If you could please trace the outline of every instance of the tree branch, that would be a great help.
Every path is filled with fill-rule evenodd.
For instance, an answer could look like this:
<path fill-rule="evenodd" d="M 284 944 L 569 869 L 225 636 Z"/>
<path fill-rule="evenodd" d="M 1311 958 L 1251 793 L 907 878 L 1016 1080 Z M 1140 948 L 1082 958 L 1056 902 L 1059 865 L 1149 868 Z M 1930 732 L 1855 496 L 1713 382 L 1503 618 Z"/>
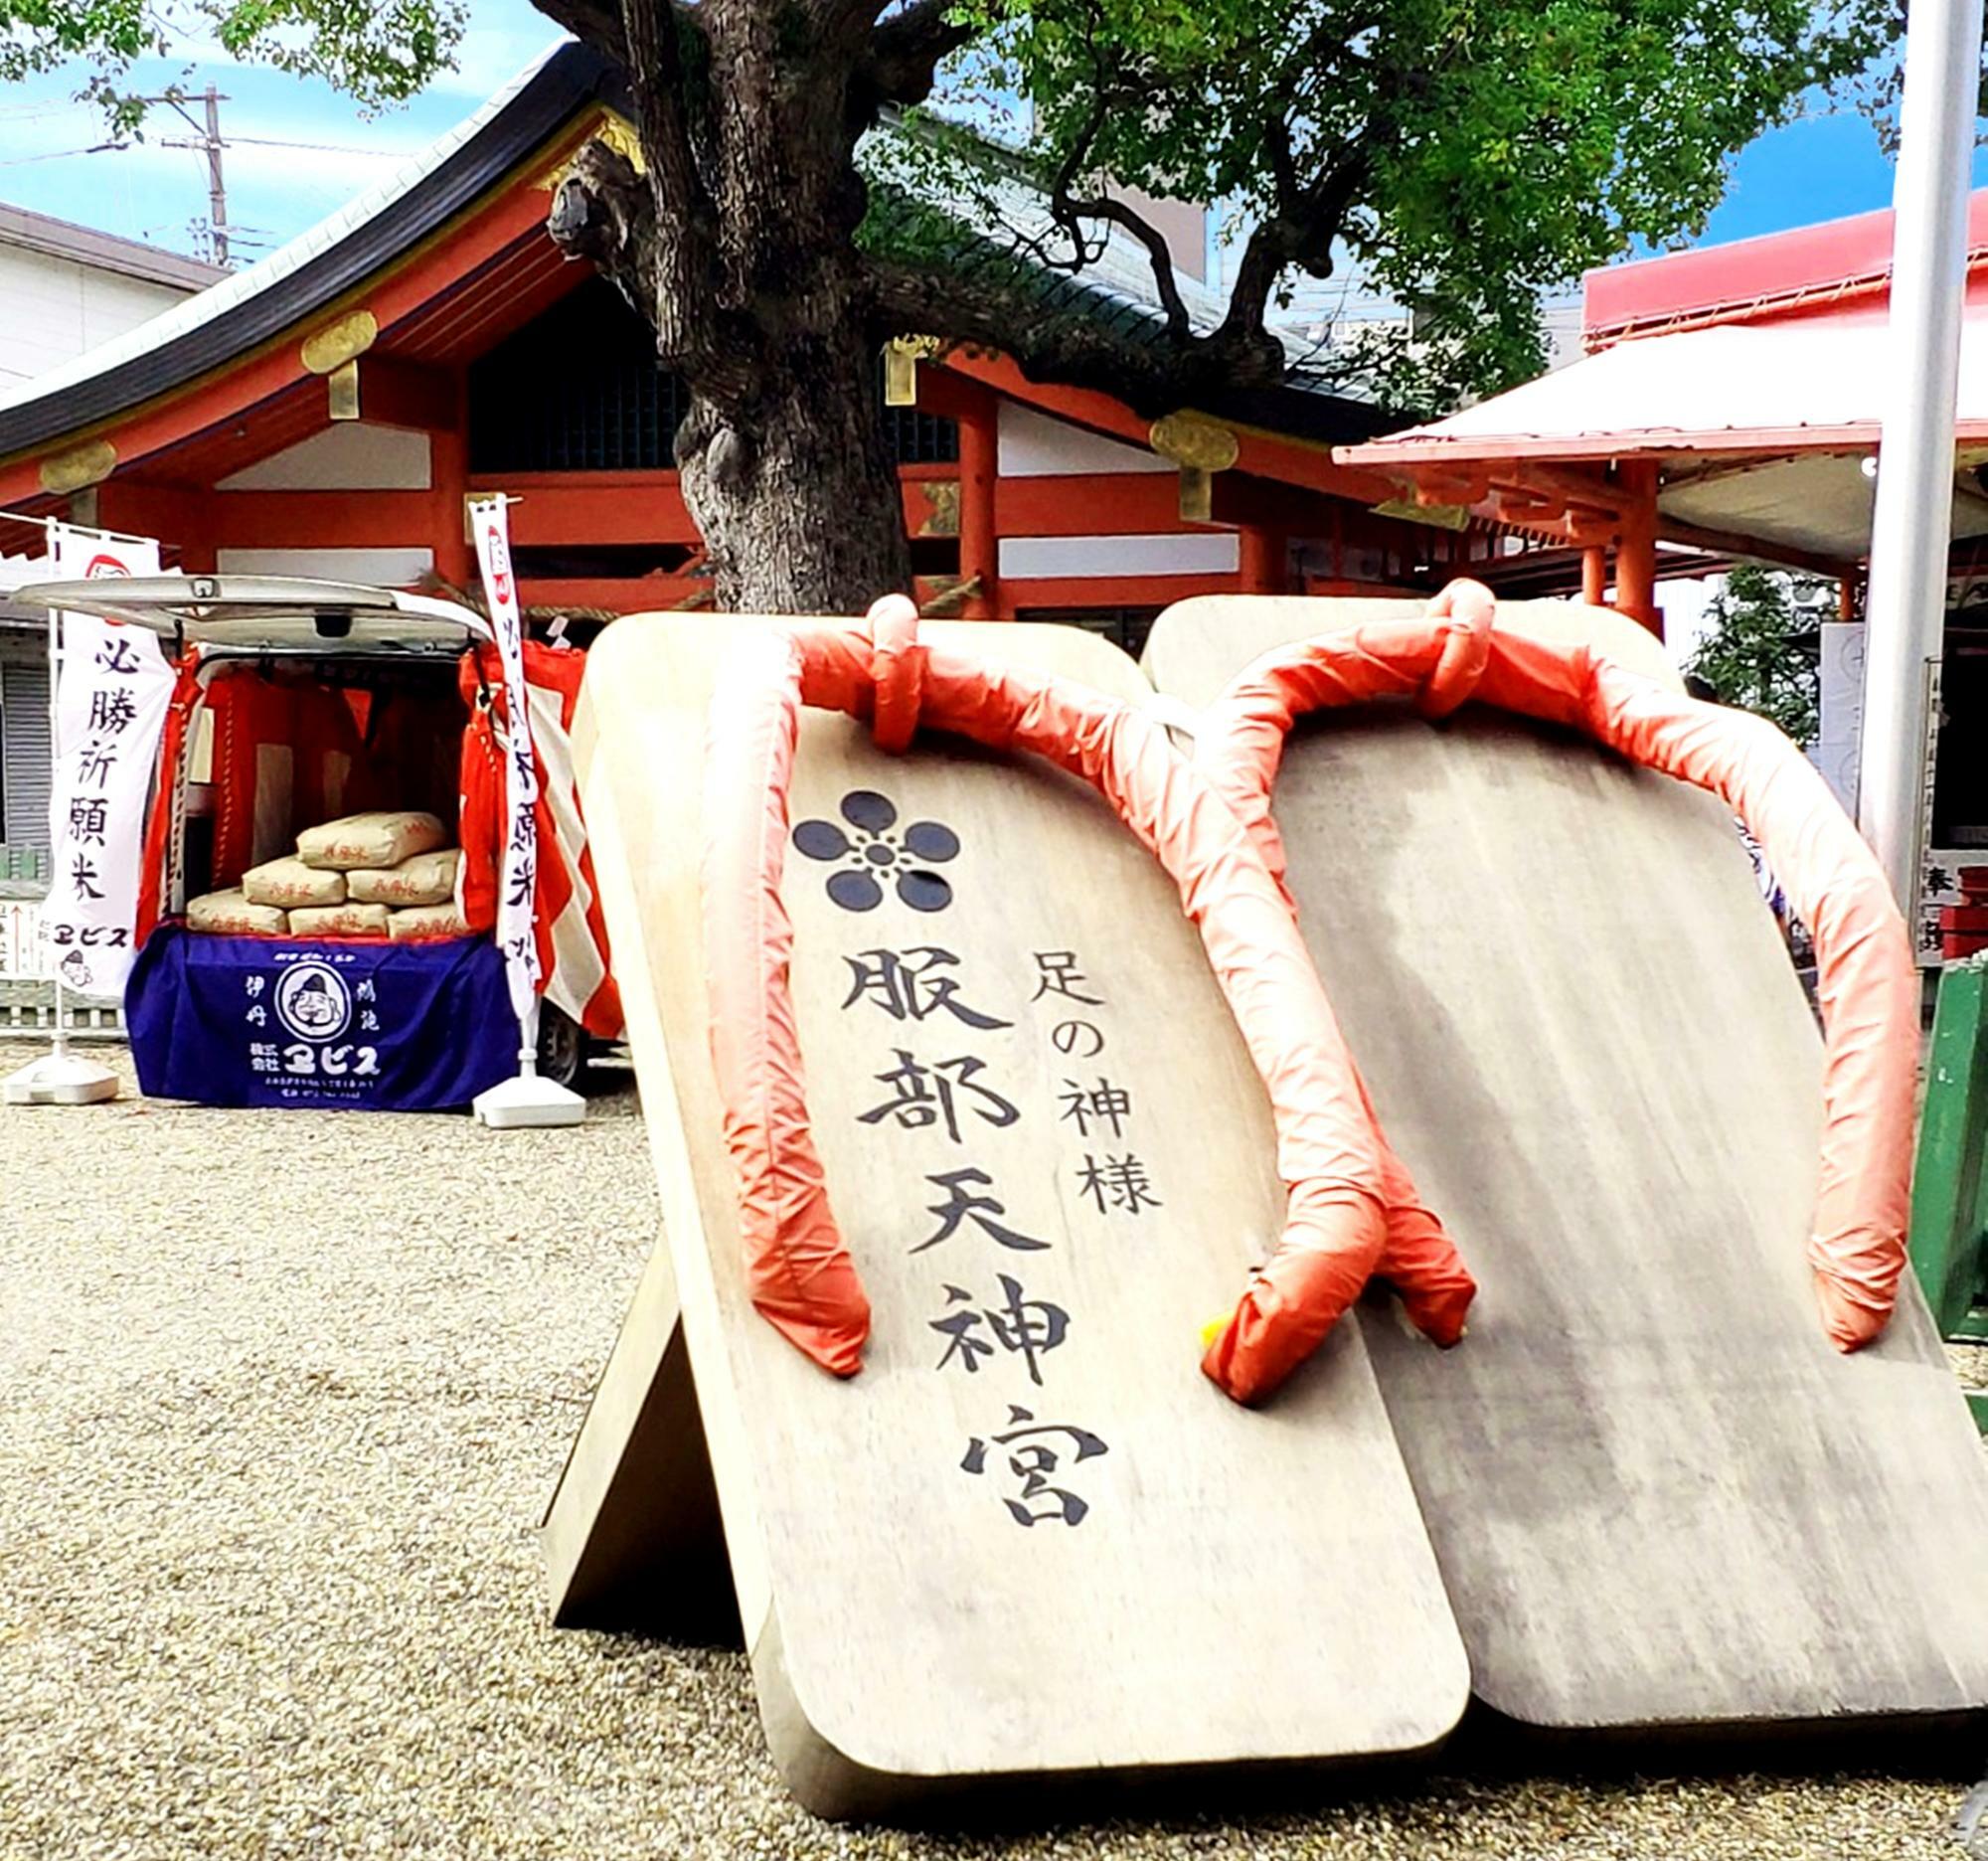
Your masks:
<path fill-rule="evenodd" d="M 1105 80 L 1105 75 L 1094 59 L 1095 86 L 1090 114 L 1067 151 L 1049 188 L 1049 215 L 1071 241 L 1074 254 L 1068 268 L 1076 274 L 1090 257 L 1080 223 L 1089 219 L 1120 227 L 1144 247 L 1171 337 L 1181 343 L 1192 338 L 1192 321 L 1179 289 L 1170 248 L 1161 234 L 1129 204 L 1106 195 L 1077 200 L 1071 191 L 1083 168 L 1111 110 L 1132 101 Z"/>
<path fill-rule="evenodd" d="M 1288 211 L 1295 202 L 1299 189 L 1288 119 L 1280 115 L 1272 115 L 1264 125 L 1264 138 L 1271 165 L 1274 185 L 1279 211 Z"/>
<path fill-rule="evenodd" d="M 580 148 L 555 197 L 547 225 L 549 234 L 568 259 L 586 259 L 615 286 L 645 320 L 652 317 L 655 282 L 648 260 L 655 247 L 655 207 L 652 192 L 627 158 L 604 141 L 595 140 Z"/>
<path fill-rule="evenodd" d="M 1064 267 L 1076 274 L 1092 258 L 1071 200 L 1070 190 L 1082 167 L 1108 113 L 1111 100 L 1100 84 L 1093 87 L 1090 115 L 1070 146 L 1051 181 L 1048 192 L 1048 206 L 1052 221 L 1072 243 L 1072 256 Z M 1026 242 L 1047 262 L 1051 262 L 1039 239 Z"/>
<path fill-rule="evenodd" d="M 671 0 L 623 0 L 627 74 L 641 133 L 642 148 L 661 214 L 672 220 L 689 214 L 704 201 L 692 154 L 685 108 L 679 27 Z"/>
<path fill-rule="evenodd" d="M 708 364 L 714 351 L 708 335 L 716 218 L 710 196 L 698 172 L 689 126 L 680 33 L 702 33 L 703 27 L 673 0 L 622 0 L 628 76 L 638 117 L 653 207 L 655 272 L 650 313 L 657 334 L 658 354 L 666 360 Z"/>
<path fill-rule="evenodd" d="M 1239 264 L 1223 319 L 1212 339 L 1218 346 L 1239 352 L 1255 351 L 1265 344 L 1276 344 L 1263 327 L 1270 295 L 1290 259 L 1294 229 L 1281 213 L 1269 216 L 1252 230 Z"/>
<path fill-rule="evenodd" d="M 1167 357 L 1102 329 L 1077 313 L 1050 307 L 1018 277 L 998 275 L 1003 268 L 998 258 L 967 273 L 873 257 L 868 266 L 870 294 L 880 335 L 912 331 L 996 349 L 1014 359 L 1033 378 L 1107 389 L 1136 406 L 1166 400 Z"/>
<path fill-rule="evenodd" d="M 611 0 L 532 0 L 536 9 L 583 43 L 600 52 L 618 66 L 625 66 L 627 55 L 620 8 Z"/>
<path fill-rule="evenodd" d="M 1170 334 L 1177 342 L 1186 340 L 1192 336 L 1192 320 L 1179 288 L 1172 253 L 1163 235 L 1126 203 L 1106 196 L 1074 202 L 1065 198 L 1070 212 L 1077 218 L 1103 220 L 1126 231 L 1145 248 Z"/>
<path fill-rule="evenodd" d="M 1193 323 L 1179 289 L 1171 249 L 1161 234 L 1129 204 L 1104 194 L 1080 201 L 1074 198 L 1071 191 L 1113 108 L 1138 106 L 1139 98 L 1126 87 L 1123 70 L 1109 71 L 1094 36 L 1086 36 L 1092 71 L 1092 106 L 1083 127 L 1073 141 L 1053 181 L 1050 193 L 1050 214 L 1071 238 L 1079 265 L 1086 254 L 1080 224 L 1083 219 L 1100 220 L 1123 229 L 1144 247 L 1172 340 L 1181 346 L 1193 341 Z"/>
<path fill-rule="evenodd" d="M 1339 160 L 1325 169 L 1302 198 L 1300 221 L 1303 232 L 1291 256 L 1315 277 L 1328 277 L 1332 271 L 1331 244 L 1340 234 L 1357 195 L 1371 177 L 1372 151 L 1375 139 L 1371 133 L 1356 144 L 1343 149 Z"/>
<path fill-rule="evenodd" d="M 1333 267 L 1331 248 L 1369 168 L 1364 146 L 1348 147 L 1309 184 L 1298 187 L 1286 141 L 1283 157 L 1272 156 L 1281 165 L 1276 179 L 1281 206 L 1252 230 L 1239 264 L 1223 320 L 1210 341 L 1219 349 L 1252 354 L 1277 341 L 1264 328 L 1269 298 L 1284 270 L 1296 262 L 1316 277 L 1329 277 Z"/>
<path fill-rule="evenodd" d="M 951 22 L 947 16 L 952 0 L 912 0 L 911 4 L 875 26 L 859 73 L 878 101 L 910 106 L 923 101 L 934 85 L 936 67 L 951 54 L 977 37 L 978 27 Z M 861 0 L 874 14 L 873 0 Z"/>

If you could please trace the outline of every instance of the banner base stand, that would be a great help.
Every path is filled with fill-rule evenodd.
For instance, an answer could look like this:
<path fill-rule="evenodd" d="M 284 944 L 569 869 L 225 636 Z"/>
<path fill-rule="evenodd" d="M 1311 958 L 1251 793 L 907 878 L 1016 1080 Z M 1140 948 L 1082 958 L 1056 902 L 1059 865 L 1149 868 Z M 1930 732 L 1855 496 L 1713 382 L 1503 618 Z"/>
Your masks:
<path fill-rule="evenodd" d="M 578 1125 L 584 1120 L 586 1101 L 581 1096 L 534 1073 L 517 1076 L 476 1096 L 472 1105 L 474 1117 L 492 1129 L 556 1127 Z"/>
<path fill-rule="evenodd" d="M 103 1065 L 61 1050 L 37 1059 L 0 1082 L 0 1100 L 9 1104 L 84 1104 L 114 1100 L 121 1090 L 117 1074 Z"/>

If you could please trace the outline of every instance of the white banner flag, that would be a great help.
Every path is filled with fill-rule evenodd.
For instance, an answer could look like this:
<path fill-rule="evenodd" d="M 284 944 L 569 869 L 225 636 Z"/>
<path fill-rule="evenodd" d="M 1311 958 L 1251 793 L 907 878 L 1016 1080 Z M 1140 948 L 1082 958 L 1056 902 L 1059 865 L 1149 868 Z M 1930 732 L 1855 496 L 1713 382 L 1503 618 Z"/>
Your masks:
<path fill-rule="evenodd" d="M 534 925 L 537 855 L 535 808 L 538 786 L 522 652 L 522 620 L 510 557 L 505 498 L 472 499 L 468 507 L 487 606 L 504 673 L 507 715 L 507 831 L 496 934 L 505 957 L 513 1007 L 522 1023 L 534 1007 L 540 971 Z"/>
<path fill-rule="evenodd" d="M 135 954 L 132 945 L 146 810 L 162 729 L 176 681 L 155 634 L 75 612 L 53 618 L 51 636 L 55 690 L 53 790 L 51 804 L 52 884 L 39 925 L 62 982 L 80 993 L 120 996 Z M 50 560 L 58 579 L 90 579 L 158 574 L 159 554 L 156 542 L 116 539 L 59 524 L 51 528 Z"/>

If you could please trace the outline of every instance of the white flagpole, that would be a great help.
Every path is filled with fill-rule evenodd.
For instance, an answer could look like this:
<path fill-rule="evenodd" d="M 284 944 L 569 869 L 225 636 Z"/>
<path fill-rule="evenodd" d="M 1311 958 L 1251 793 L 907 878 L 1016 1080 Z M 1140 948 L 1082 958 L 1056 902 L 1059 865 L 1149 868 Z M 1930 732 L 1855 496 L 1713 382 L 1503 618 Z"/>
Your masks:
<path fill-rule="evenodd" d="M 1890 299 L 1890 348 L 1894 370 L 1881 435 L 1866 623 L 1867 661 L 1859 786 L 1859 819 L 1915 936 L 1926 825 L 1928 737 L 1942 651 L 1953 480 L 1958 364 L 1963 312 L 1968 212 L 1983 24 L 1981 0 L 1913 0 L 1908 19 Z"/>
<path fill-rule="evenodd" d="M 61 614 L 51 607 L 47 612 L 49 738 L 52 768 L 59 769 L 61 761 L 60 720 L 61 645 Z M 55 1030 L 52 1055 L 59 1068 L 66 1066 L 69 1059 L 66 994 L 60 963 L 54 969 Z M 45 557 L 53 566 L 56 550 L 56 519 L 44 519 Z"/>
<path fill-rule="evenodd" d="M 510 553 L 507 510 L 520 499 L 501 493 L 470 500 L 469 513 L 490 626 L 497 643 L 506 698 L 505 855 L 501 877 L 496 932 L 504 953 L 513 1009 L 521 1031 L 518 1075 L 485 1091 L 473 1100 L 474 1116 L 491 1128 L 564 1126 L 582 1122 L 586 1102 L 578 1093 L 539 1076 L 536 1063 L 540 1005 L 535 937 L 537 849 L 534 807 L 537 787 L 522 648 L 524 624 Z"/>

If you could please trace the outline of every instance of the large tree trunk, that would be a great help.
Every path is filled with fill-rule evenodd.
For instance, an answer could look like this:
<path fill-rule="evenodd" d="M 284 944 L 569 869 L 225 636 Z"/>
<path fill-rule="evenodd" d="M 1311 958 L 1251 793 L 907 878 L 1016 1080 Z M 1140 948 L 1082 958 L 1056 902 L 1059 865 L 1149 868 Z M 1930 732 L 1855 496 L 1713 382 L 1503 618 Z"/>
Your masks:
<path fill-rule="evenodd" d="M 640 128 L 644 170 L 602 141 L 583 149 L 556 198 L 548 228 L 569 255 L 590 259 L 653 324 L 659 362 L 686 382 L 692 404 L 676 442 L 683 494 L 707 546 L 719 607 L 733 611 L 859 613 L 883 593 L 911 590 L 911 562 L 896 471 L 885 440 L 876 390 L 877 308 L 854 238 L 868 203 L 852 152 L 876 100 L 859 83 L 876 9 L 868 0 L 623 0 L 624 53 Z"/>
<path fill-rule="evenodd" d="M 783 367 L 730 418 L 692 385 L 692 410 L 676 439 L 683 495 L 707 547 L 717 607 L 729 612 L 860 614 L 882 593 L 911 591 L 911 565 L 900 486 L 880 417 L 873 352 L 856 318 L 847 325 L 796 347 L 795 366 Z"/>

